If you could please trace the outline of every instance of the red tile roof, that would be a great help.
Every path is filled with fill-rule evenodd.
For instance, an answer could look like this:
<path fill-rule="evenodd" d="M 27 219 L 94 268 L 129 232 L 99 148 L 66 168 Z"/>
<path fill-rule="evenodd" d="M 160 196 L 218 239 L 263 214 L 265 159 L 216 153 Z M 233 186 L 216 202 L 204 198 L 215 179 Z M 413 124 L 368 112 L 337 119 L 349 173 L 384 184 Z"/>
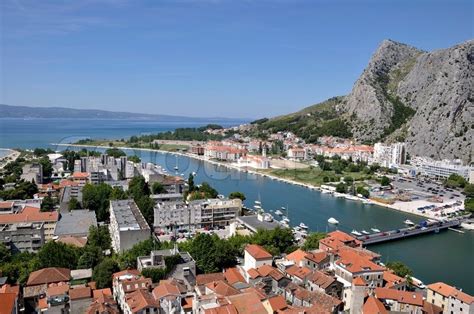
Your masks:
<path fill-rule="evenodd" d="M 204 312 L 206 314 L 240 314 L 236 311 L 238 310 L 231 304 L 226 304 L 213 308 L 209 309 L 205 309 Z"/>
<path fill-rule="evenodd" d="M 295 264 L 299 266 L 301 261 L 304 259 L 307 254 L 308 253 L 300 249 L 298 249 L 294 251 L 286 256 L 286 259 L 291 261 L 295 262 Z"/>
<path fill-rule="evenodd" d="M 83 237 L 66 236 L 62 236 L 57 239 L 56 242 L 60 242 L 66 244 L 81 248 L 85 246 L 87 242 L 87 238 Z"/>
<path fill-rule="evenodd" d="M 159 300 L 159 299 L 170 296 L 176 296 L 181 294 L 179 288 L 175 285 L 167 281 L 161 281 L 159 285 L 154 288 L 152 293 L 155 299 Z"/>
<path fill-rule="evenodd" d="M 47 289 L 46 293 L 48 297 L 62 295 L 67 294 L 69 290 L 69 285 L 68 283 L 60 282 L 61 283 L 53 284 L 49 285 L 48 289 Z"/>
<path fill-rule="evenodd" d="M 375 288 L 375 296 L 379 299 L 386 299 L 395 300 L 400 303 L 408 304 L 421 307 L 423 306 L 423 296 L 421 293 L 404 291 L 400 291 L 395 289 L 383 288 Z"/>
<path fill-rule="evenodd" d="M 223 281 L 217 281 L 206 284 L 206 287 L 218 295 L 227 297 L 228 296 L 235 295 L 240 293 L 240 291 L 236 289 L 227 283 Z"/>
<path fill-rule="evenodd" d="M 362 308 L 362 313 L 367 314 L 382 314 L 389 313 L 387 309 L 386 310 L 382 302 L 376 298 L 372 296 L 369 296 L 364 304 Z"/>
<path fill-rule="evenodd" d="M 13 309 L 15 308 L 15 304 L 17 299 L 17 297 L 15 293 L 3 293 L 1 294 L 0 295 L 0 314 L 9 314 L 13 313 Z"/>
<path fill-rule="evenodd" d="M 384 287 L 386 288 L 390 288 L 396 285 L 407 282 L 406 281 L 406 279 L 398 276 L 391 271 L 390 270 L 384 271 L 383 276 L 383 280 L 386 282 Z"/>
<path fill-rule="evenodd" d="M 73 178 L 76 179 L 87 179 L 89 177 L 89 173 L 85 172 L 74 172 L 72 175 Z"/>
<path fill-rule="evenodd" d="M 268 313 L 257 295 L 250 293 L 243 293 L 227 297 L 230 303 L 236 308 L 238 313 L 266 314 Z"/>
<path fill-rule="evenodd" d="M 463 302 L 468 304 L 472 304 L 474 301 L 474 297 L 468 294 L 458 290 L 455 288 L 442 282 L 439 282 L 428 285 L 427 288 L 446 297 L 452 297 L 462 301 Z"/>
<path fill-rule="evenodd" d="M 7 224 L 27 222 L 57 222 L 59 217 L 59 213 L 55 211 L 51 212 L 41 212 L 39 208 L 27 206 L 17 213 L 8 214 L 4 214 L 0 215 L 0 224 Z"/>
<path fill-rule="evenodd" d="M 70 274 L 70 270 L 65 268 L 58 268 L 53 267 L 49 268 L 46 268 L 30 273 L 27 283 L 27 286 L 39 285 L 49 283 L 64 282 L 68 282 L 71 278 Z"/>
<path fill-rule="evenodd" d="M 306 259 L 313 262 L 317 263 L 321 263 L 322 262 L 326 259 L 328 258 L 328 256 L 327 252 L 323 251 L 316 251 L 314 252 L 308 252 L 305 256 Z"/>
<path fill-rule="evenodd" d="M 155 300 L 151 293 L 143 289 L 140 289 L 126 295 L 126 302 L 129 306 L 132 312 L 133 313 L 137 313 L 147 308 L 159 308 L 159 301 Z"/>
<path fill-rule="evenodd" d="M 140 276 L 140 272 L 138 270 L 134 269 L 129 269 L 114 273 L 112 276 L 113 279 L 127 275 L 134 276 Z"/>
<path fill-rule="evenodd" d="M 19 285 L 15 285 L 13 286 L 9 284 L 4 284 L 4 285 L 0 287 L 0 293 L 15 293 L 18 297 L 20 292 L 20 287 Z"/>
<path fill-rule="evenodd" d="M 14 203 L 15 202 L 7 201 L 0 201 L 0 209 L 11 209 L 13 207 Z"/>
<path fill-rule="evenodd" d="M 105 289 L 101 289 L 93 290 L 93 298 L 96 299 L 103 297 L 112 296 L 112 292 L 110 288 L 103 288 Z"/>
<path fill-rule="evenodd" d="M 306 279 L 307 276 L 311 274 L 311 270 L 310 269 L 306 267 L 302 267 L 294 265 L 286 269 L 286 273 L 291 276 L 299 278 L 303 280 Z"/>
<path fill-rule="evenodd" d="M 342 249 L 344 250 L 339 250 L 338 254 L 340 258 L 335 263 L 340 266 L 352 273 L 369 272 L 384 271 L 385 267 L 380 266 L 372 261 L 372 257 L 362 253 L 362 251 L 355 250 L 351 249 Z"/>
<path fill-rule="evenodd" d="M 322 289 L 326 289 L 327 288 L 335 282 L 336 282 L 336 278 L 326 274 L 321 271 L 313 271 L 308 277 L 308 281 L 309 281 L 322 288 Z"/>
<path fill-rule="evenodd" d="M 261 260 L 272 259 L 272 255 L 259 245 L 255 244 L 248 244 L 245 248 L 245 249 L 251 256 L 257 260 Z"/>
<path fill-rule="evenodd" d="M 221 271 L 220 273 L 216 273 L 202 274 L 196 276 L 196 285 L 204 285 L 211 282 L 221 280 L 225 280 L 224 274 Z"/>
<path fill-rule="evenodd" d="M 364 279 L 360 277 L 357 277 L 352 280 L 352 284 L 355 286 L 366 286 L 366 283 Z"/>
<path fill-rule="evenodd" d="M 288 306 L 284 297 L 280 295 L 279 295 L 268 298 L 268 301 L 273 311 L 283 310 L 287 308 Z"/>
<path fill-rule="evenodd" d="M 234 268 L 227 268 L 224 272 L 224 276 L 227 282 L 232 285 L 236 283 L 245 283 L 245 279 L 236 267 L 232 267 Z"/>
<path fill-rule="evenodd" d="M 91 298 L 92 294 L 91 288 L 89 287 L 77 287 L 69 290 L 69 296 L 71 300 L 76 300 L 80 299 Z"/>

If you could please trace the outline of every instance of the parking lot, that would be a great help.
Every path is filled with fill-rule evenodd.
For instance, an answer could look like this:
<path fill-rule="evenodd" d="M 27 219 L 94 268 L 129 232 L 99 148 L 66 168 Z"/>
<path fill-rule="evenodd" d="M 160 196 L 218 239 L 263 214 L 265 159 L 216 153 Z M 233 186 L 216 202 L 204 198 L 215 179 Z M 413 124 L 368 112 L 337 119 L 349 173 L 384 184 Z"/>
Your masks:
<path fill-rule="evenodd" d="M 398 177 L 395 177 L 392 183 L 394 188 L 400 191 L 408 192 L 414 196 L 414 200 L 419 199 L 435 197 L 439 197 L 445 202 L 450 202 L 462 201 L 464 197 L 459 190 L 445 188 L 443 185 L 438 184 L 434 182 L 414 179 L 410 179 Z"/>

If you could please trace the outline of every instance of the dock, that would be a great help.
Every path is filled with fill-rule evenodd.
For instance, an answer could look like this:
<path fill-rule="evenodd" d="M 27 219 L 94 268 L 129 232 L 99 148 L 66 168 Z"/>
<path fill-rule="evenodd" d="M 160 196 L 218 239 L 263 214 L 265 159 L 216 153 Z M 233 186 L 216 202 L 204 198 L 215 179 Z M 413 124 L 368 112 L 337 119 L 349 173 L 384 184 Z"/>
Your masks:
<path fill-rule="evenodd" d="M 416 226 L 404 228 L 388 231 L 381 232 L 365 236 L 360 236 L 356 238 L 365 245 L 369 245 L 381 243 L 390 241 L 399 240 L 410 237 L 420 235 L 432 233 L 437 233 L 440 231 L 454 228 L 459 227 L 463 220 L 456 219 L 445 222 L 436 222 L 429 224 L 424 227 Z"/>

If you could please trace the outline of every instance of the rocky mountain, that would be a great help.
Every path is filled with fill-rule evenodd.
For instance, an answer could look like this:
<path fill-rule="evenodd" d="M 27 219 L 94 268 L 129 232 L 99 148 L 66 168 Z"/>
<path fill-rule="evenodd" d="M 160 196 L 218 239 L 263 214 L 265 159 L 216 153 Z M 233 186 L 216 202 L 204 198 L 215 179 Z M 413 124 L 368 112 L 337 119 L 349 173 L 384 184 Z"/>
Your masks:
<path fill-rule="evenodd" d="M 329 107 L 324 101 L 324 112 L 331 112 L 330 121 L 343 121 L 353 137 L 363 142 L 388 141 L 406 141 L 409 154 L 428 156 L 436 159 L 451 158 L 459 158 L 469 163 L 474 158 L 474 39 L 449 48 L 430 52 L 426 52 L 410 46 L 390 40 L 384 40 L 369 61 L 368 65 L 354 85 L 350 95 L 336 98 Z M 275 118 L 261 124 L 260 128 L 271 128 L 289 120 L 296 122 L 303 131 L 293 129 L 308 140 L 315 140 L 311 134 L 304 134 L 307 127 L 317 121 L 317 127 L 313 131 L 317 134 L 335 135 L 332 129 L 324 128 L 325 119 L 318 115 L 319 105 L 314 105 L 294 114 Z"/>

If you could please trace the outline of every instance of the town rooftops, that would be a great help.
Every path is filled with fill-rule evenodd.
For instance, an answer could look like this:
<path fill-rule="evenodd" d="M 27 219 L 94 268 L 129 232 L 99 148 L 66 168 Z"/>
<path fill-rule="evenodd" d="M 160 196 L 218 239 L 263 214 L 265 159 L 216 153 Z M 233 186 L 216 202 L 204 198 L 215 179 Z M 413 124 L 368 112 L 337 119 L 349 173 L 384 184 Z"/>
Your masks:
<path fill-rule="evenodd" d="M 3 293 L 1 294 L 0 295 L 0 313 L 3 314 L 7 314 L 14 313 L 15 306 L 17 297 L 15 293 Z"/>
<path fill-rule="evenodd" d="M 88 298 L 91 298 L 92 294 L 91 288 L 89 287 L 77 287 L 69 290 L 69 296 L 71 300 L 76 300 Z"/>
<path fill-rule="evenodd" d="M 314 271 L 308 276 L 308 280 L 323 289 L 325 289 L 335 282 L 336 282 L 336 278 L 326 274 L 321 271 Z"/>
<path fill-rule="evenodd" d="M 280 295 L 278 295 L 268 298 L 268 302 L 270 305 L 270 306 L 274 313 L 275 312 L 277 311 L 286 309 L 288 306 L 284 297 Z"/>
<path fill-rule="evenodd" d="M 30 273 L 27 283 L 27 286 L 39 285 L 43 284 L 59 282 L 67 282 L 71 279 L 70 270 L 65 268 L 58 268 L 53 267 L 49 268 L 44 268 L 37 271 Z"/>
<path fill-rule="evenodd" d="M 59 214 L 55 211 L 51 212 L 41 212 L 39 208 L 29 206 L 25 206 L 21 211 L 17 213 L 7 214 L 0 214 L 0 224 L 26 223 L 37 222 L 54 222 L 58 221 Z"/>
<path fill-rule="evenodd" d="M 97 226 L 97 222 L 96 215 L 94 211 L 86 210 L 73 210 L 69 212 L 62 212 L 59 220 L 55 227 L 54 234 L 57 236 L 71 235 L 76 236 L 87 236 L 91 226 Z"/>
<path fill-rule="evenodd" d="M 57 239 L 56 242 L 60 242 L 66 244 L 82 248 L 83 247 L 87 244 L 87 238 L 85 237 L 78 237 L 66 235 L 67 236 L 62 236 Z"/>
<path fill-rule="evenodd" d="M 0 201 L 0 209 L 11 209 L 13 207 L 14 203 L 15 202 L 9 201 Z"/>
<path fill-rule="evenodd" d="M 291 276 L 296 277 L 303 280 L 309 275 L 311 274 L 311 270 L 310 269 L 306 267 L 302 267 L 294 265 L 286 269 L 286 273 Z"/>
<path fill-rule="evenodd" d="M 355 277 L 352 282 L 353 285 L 356 286 L 366 286 L 366 283 L 364 279 L 360 277 Z"/>
<path fill-rule="evenodd" d="M 299 265 L 301 261 L 303 261 L 305 257 L 307 254 L 308 253 L 300 249 L 298 249 L 294 251 L 286 256 L 286 259 L 289 260 L 294 261 L 296 265 Z"/>
<path fill-rule="evenodd" d="M 231 267 L 233 268 L 229 268 L 225 269 L 224 276 L 227 282 L 232 285 L 236 283 L 245 283 L 245 279 L 236 267 Z"/>
<path fill-rule="evenodd" d="M 140 289 L 126 295 L 126 302 L 129 306 L 132 312 L 133 313 L 137 313 L 147 308 L 159 308 L 159 301 L 155 300 L 151 293 L 144 289 Z"/>
<path fill-rule="evenodd" d="M 241 294 L 234 295 L 227 297 L 227 298 L 232 305 L 236 308 L 238 313 L 266 314 L 268 313 L 257 295 L 252 293 L 243 293 Z"/>
<path fill-rule="evenodd" d="M 408 304 L 416 306 L 423 307 L 423 295 L 420 293 L 414 292 L 402 291 L 394 289 L 384 288 L 375 288 L 375 296 L 379 299 L 384 299 L 395 300 L 400 303 Z"/>
<path fill-rule="evenodd" d="M 236 289 L 227 283 L 221 280 L 222 281 L 216 281 L 206 284 L 206 288 L 221 296 L 228 296 L 235 295 L 240 293 L 240 291 Z"/>
<path fill-rule="evenodd" d="M 72 178 L 77 179 L 85 179 L 89 178 L 89 173 L 87 172 L 75 172 L 72 174 Z"/>
<path fill-rule="evenodd" d="M 259 245 L 255 244 L 248 244 L 245 248 L 246 251 L 256 260 L 263 260 L 272 259 L 272 255 Z"/>
<path fill-rule="evenodd" d="M 360 254 L 360 252 L 356 250 L 341 250 L 338 254 L 341 258 L 334 263 L 347 270 L 352 273 L 371 272 L 381 272 L 385 270 L 385 268 L 377 264 L 372 261 L 372 257 L 370 255 Z"/>
<path fill-rule="evenodd" d="M 126 279 L 135 278 L 140 276 L 140 272 L 138 270 L 134 269 L 128 269 L 118 272 L 117 272 L 112 275 L 113 279 L 123 280 Z"/>
<path fill-rule="evenodd" d="M 398 284 L 407 282 L 406 281 L 406 279 L 398 276 L 391 271 L 389 270 L 383 272 L 383 279 L 385 283 L 385 288 L 390 288 Z"/>
<path fill-rule="evenodd" d="M 181 294 L 180 290 L 179 289 L 176 285 L 171 282 L 167 281 L 161 281 L 158 286 L 154 288 L 152 293 L 155 299 L 159 300 L 159 299 L 170 296 L 174 297 Z"/>
<path fill-rule="evenodd" d="M 120 231 L 135 230 L 149 230 L 150 228 L 142 214 L 138 208 L 134 200 L 129 199 L 127 200 L 118 200 L 110 201 L 110 210 L 113 211 L 116 220 Z"/>
<path fill-rule="evenodd" d="M 324 261 L 324 260 L 328 258 L 328 256 L 327 252 L 320 250 L 316 251 L 309 252 L 305 255 L 305 259 L 316 263 L 320 263 Z"/>
<path fill-rule="evenodd" d="M 348 246 L 355 247 L 359 246 L 363 243 L 362 242 L 353 237 L 348 234 L 338 230 L 328 233 L 327 237 L 325 238 L 320 240 L 320 243 L 331 249 L 337 249 L 343 246 Z"/>
<path fill-rule="evenodd" d="M 463 302 L 468 304 L 472 304 L 474 301 L 474 297 L 457 289 L 456 288 L 442 282 L 439 282 L 428 285 L 427 288 L 446 297 L 451 297 L 459 300 Z"/>
<path fill-rule="evenodd" d="M 224 274 L 221 272 L 217 273 L 201 274 L 196 276 L 196 285 L 204 285 L 211 282 L 221 280 L 225 280 Z"/>
<path fill-rule="evenodd" d="M 365 302 L 362 308 L 362 313 L 373 313 L 382 314 L 389 313 L 387 309 L 386 309 L 381 301 L 376 298 L 372 296 L 369 296 Z"/>

